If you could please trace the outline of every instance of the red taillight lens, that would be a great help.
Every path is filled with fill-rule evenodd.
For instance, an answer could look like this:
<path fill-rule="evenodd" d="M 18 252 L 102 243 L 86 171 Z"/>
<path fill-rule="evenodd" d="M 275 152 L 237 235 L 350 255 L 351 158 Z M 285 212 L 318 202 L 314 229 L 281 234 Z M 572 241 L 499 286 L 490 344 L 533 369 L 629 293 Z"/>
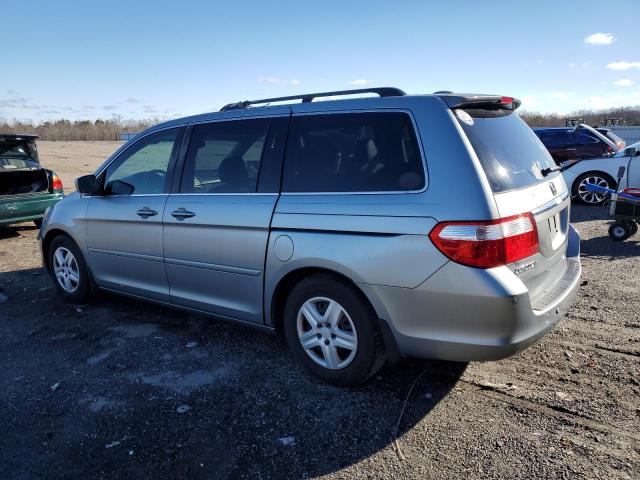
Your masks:
<path fill-rule="evenodd" d="M 52 176 L 52 190 L 63 190 L 63 186 L 62 182 L 60 178 L 55 172 Z"/>
<path fill-rule="evenodd" d="M 607 152 L 611 153 L 615 152 L 615 148 L 614 150 L 610 145 L 607 145 Z"/>
<path fill-rule="evenodd" d="M 477 268 L 490 268 L 508 264 L 521 260 L 537 253 L 539 249 L 538 234 L 535 221 L 530 212 L 497 220 L 472 222 L 444 222 L 436 225 L 429 235 L 436 247 L 446 256 L 453 261 L 465 265 Z"/>
<path fill-rule="evenodd" d="M 504 105 L 512 104 L 514 99 L 512 97 L 502 96 L 500 100 L 500 103 Z"/>

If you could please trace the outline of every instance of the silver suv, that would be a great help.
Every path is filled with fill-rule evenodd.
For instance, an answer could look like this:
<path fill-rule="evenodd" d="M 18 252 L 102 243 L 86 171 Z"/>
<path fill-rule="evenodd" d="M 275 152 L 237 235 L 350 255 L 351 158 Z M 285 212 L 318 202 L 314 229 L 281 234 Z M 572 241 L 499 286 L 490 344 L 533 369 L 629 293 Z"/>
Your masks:
<path fill-rule="evenodd" d="M 432 95 L 408 95 L 392 87 L 241 102 L 225 106 L 220 112 L 173 120 L 151 128 L 121 147 L 94 174 L 77 179 L 77 190 L 48 211 L 40 233 L 44 262 L 60 294 L 71 302 L 85 302 L 93 290 L 101 289 L 227 319 L 282 335 L 298 360 L 323 379 L 341 385 L 357 384 L 372 376 L 389 357 L 406 356 L 462 361 L 502 359 L 526 347 L 554 326 L 575 300 L 580 276 L 579 236 L 569 223 L 569 192 L 547 150 L 515 112 L 520 102 L 509 97 L 438 92 Z M 312 101 L 319 98 L 365 93 L 378 96 Z"/>

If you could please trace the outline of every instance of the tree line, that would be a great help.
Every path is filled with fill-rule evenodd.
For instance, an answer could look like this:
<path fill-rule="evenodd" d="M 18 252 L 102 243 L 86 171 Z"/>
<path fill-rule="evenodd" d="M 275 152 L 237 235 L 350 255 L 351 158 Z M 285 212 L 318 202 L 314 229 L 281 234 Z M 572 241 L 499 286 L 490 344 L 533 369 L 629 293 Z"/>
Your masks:
<path fill-rule="evenodd" d="M 125 120 L 120 116 L 114 115 L 111 119 L 83 120 L 72 121 L 67 119 L 62 119 L 35 124 L 31 122 L 21 121 L 0 121 L 0 133 L 12 133 L 37 134 L 41 140 L 66 141 L 116 141 L 120 139 L 120 134 L 124 132 L 139 132 L 163 120 L 158 118 L 142 120 Z M 608 119 L 621 119 L 623 125 L 640 126 L 640 106 L 626 107 L 603 110 L 580 110 L 564 115 L 523 111 L 519 114 L 530 127 L 560 127 L 565 126 L 565 119 L 577 119 L 589 125 L 604 125 Z"/>

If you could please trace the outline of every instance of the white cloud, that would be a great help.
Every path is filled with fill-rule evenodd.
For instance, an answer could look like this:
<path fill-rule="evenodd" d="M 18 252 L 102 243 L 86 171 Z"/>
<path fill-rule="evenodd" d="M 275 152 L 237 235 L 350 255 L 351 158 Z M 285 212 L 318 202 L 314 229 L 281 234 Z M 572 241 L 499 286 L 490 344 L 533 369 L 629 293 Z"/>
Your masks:
<path fill-rule="evenodd" d="M 569 64 L 570 68 L 575 68 L 576 64 L 575 63 L 571 63 Z"/>
<path fill-rule="evenodd" d="M 270 76 L 266 77 L 261 76 L 259 77 L 258 78 L 258 82 L 263 83 L 272 84 L 276 84 L 281 82 L 280 78 L 274 76 Z"/>
<path fill-rule="evenodd" d="M 294 85 L 299 85 L 300 83 L 300 81 L 296 78 L 294 78 L 291 80 L 291 84 Z"/>
<path fill-rule="evenodd" d="M 627 78 L 623 79 L 621 79 L 613 82 L 614 85 L 617 86 L 623 86 L 621 87 L 631 86 L 635 84 L 636 83 L 632 80 Z"/>
<path fill-rule="evenodd" d="M 540 107 L 540 103 L 535 95 L 526 95 L 521 98 L 522 106 L 523 110 L 529 110 L 536 109 Z"/>
<path fill-rule="evenodd" d="M 347 83 L 353 86 L 365 86 L 371 83 L 371 81 L 367 79 L 361 78 L 363 79 L 358 79 L 350 81 Z"/>
<path fill-rule="evenodd" d="M 631 62 L 622 61 L 618 62 L 614 62 L 610 63 L 605 67 L 612 70 L 616 70 L 623 71 L 635 68 L 636 69 L 640 69 L 640 62 Z"/>
<path fill-rule="evenodd" d="M 594 33 L 584 38 L 584 42 L 588 44 L 595 45 L 608 45 L 612 44 L 615 40 L 614 34 L 608 33 Z"/>
<path fill-rule="evenodd" d="M 562 91 L 554 91 L 556 92 L 552 92 L 549 96 L 551 96 L 549 97 L 555 100 L 562 101 L 566 100 L 570 97 L 571 93 Z"/>

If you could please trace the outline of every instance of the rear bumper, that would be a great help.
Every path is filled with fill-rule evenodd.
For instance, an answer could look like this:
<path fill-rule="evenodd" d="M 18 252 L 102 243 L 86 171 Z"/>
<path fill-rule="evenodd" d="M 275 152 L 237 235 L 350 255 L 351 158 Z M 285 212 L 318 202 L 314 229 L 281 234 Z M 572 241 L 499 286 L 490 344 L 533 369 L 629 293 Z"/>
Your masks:
<path fill-rule="evenodd" d="M 62 192 L 58 193 L 52 193 L 38 194 L 30 196 L 16 196 L 0 199 L 0 225 L 11 224 L 40 219 L 42 218 L 46 209 L 61 200 L 64 196 Z"/>
<path fill-rule="evenodd" d="M 578 293 L 581 273 L 578 233 L 570 226 L 567 267 L 556 283 L 532 300 L 526 286 L 506 267 L 484 270 L 469 268 L 450 261 L 416 289 L 360 285 L 373 303 L 380 317 L 386 320 L 400 353 L 406 356 L 459 361 L 480 361 L 501 359 L 514 354 L 530 345 L 554 327 L 571 307 Z"/>

